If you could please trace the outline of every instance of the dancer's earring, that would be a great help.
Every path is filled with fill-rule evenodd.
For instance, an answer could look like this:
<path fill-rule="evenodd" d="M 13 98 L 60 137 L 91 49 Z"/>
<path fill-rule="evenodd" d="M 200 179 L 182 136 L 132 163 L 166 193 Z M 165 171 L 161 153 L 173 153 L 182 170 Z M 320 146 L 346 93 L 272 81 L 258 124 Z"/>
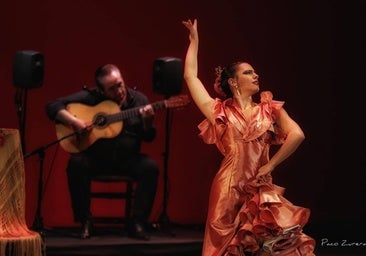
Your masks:
<path fill-rule="evenodd" d="M 240 96 L 240 91 L 238 85 L 237 85 L 235 80 L 232 78 L 230 78 L 229 81 L 230 85 L 234 88 L 235 88 L 237 95 Z"/>
<path fill-rule="evenodd" d="M 238 86 L 236 85 L 234 86 L 237 93 L 239 97 L 240 95 L 240 91 Z"/>

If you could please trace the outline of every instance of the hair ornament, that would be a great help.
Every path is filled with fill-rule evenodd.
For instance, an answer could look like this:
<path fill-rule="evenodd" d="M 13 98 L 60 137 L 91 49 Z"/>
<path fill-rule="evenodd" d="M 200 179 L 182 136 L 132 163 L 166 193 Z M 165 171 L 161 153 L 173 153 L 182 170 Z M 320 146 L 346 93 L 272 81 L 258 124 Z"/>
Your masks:
<path fill-rule="evenodd" d="M 221 66 L 217 66 L 215 69 L 216 78 L 214 84 L 214 88 L 215 92 L 219 94 L 220 96 L 225 97 L 226 97 L 226 95 L 222 89 L 221 86 L 221 76 L 223 69 Z"/>
<path fill-rule="evenodd" d="M 217 77 L 221 77 L 221 72 L 222 74 L 223 68 L 221 66 L 217 66 L 215 69 L 215 72 Z"/>

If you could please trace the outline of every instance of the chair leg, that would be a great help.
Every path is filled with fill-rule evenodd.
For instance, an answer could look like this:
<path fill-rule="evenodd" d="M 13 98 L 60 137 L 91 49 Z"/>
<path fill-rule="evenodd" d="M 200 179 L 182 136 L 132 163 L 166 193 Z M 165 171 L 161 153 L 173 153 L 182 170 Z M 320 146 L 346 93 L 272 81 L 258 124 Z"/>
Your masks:
<path fill-rule="evenodd" d="M 132 203 L 133 184 L 133 182 L 129 182 L 131 181 L 127 182 L 126 192 L 127 194 L 126 200 L 125 211 L 126 223 L 129 223 L 131 219 Z"/>

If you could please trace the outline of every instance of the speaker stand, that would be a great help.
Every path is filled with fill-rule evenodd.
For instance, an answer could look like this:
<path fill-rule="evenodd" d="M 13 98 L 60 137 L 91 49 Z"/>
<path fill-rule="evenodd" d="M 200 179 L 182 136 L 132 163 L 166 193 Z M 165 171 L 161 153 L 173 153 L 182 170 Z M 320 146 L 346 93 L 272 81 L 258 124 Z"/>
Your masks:
<path fill-rule="evenodd" d="M 16 93 L 14 99 L 17 109 L 18 122 L 19 126 L 20 135 L 22 148 L 22 152 L 26 152 L 25 135 L 26 115 L 27 95 L 28 89 L 23 89 L 17 88 Z"/>
<path fill-rule="evenodd" d="M 158 219 L 157 228 L 164 233 L 165 233 L 170 236 L 175 236 L 175 234 L 172 229 L 172 223 L 171 223 L 167 212 L 168 196 L 168 182 L 169 178 L 168 173 L 169 148 L 170 140 L 170 124 L 171 116 L 170 109 L 168 108 L 166 109 L 165 130 L 165 149 L 163 154 L 164 160 L 163 181 L 164 181 L 163 200 L 163 207 L 162 212 Z M 168 98 L 167 95 L 166 98 Z"/>

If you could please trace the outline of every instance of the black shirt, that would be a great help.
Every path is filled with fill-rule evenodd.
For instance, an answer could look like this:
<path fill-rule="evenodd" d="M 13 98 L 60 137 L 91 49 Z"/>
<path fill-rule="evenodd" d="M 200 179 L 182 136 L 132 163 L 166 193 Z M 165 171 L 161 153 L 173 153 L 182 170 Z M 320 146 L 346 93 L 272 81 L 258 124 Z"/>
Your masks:
<path fill-rule="evenodd" d="M 113 138 L 101 138 L 97 140 L 87 149 L 83 153 L 89 154 L 92 157 L 96 157 L 101 161 L 120 161 L 121 158 L 127 158 L 140 152 L 142 141 L 150 142 L 156 137 L 156 130 L 154 126 L 147 130 L 144 129 L 141 115 L 137 114 L 128 117 L 122 121 L 122 130 L 118 135 Z M 94 89 L 85 89 L 79 92 L 48 102 L 46 106 L 46 113 L 50 120 L 57 121 L 55 118 L 59 110 L 64 109 L 70 103 L 81 103 L 90 106 L 94 106 L 106 100 L 103 94 L 100 93 L 98 89 L 92 88 Z M 121 108 L 122 111 L 147 105 L 149 102 L 148 98 L 140 92 L 127 87 L 127 99 L 125 103 Z"/>

